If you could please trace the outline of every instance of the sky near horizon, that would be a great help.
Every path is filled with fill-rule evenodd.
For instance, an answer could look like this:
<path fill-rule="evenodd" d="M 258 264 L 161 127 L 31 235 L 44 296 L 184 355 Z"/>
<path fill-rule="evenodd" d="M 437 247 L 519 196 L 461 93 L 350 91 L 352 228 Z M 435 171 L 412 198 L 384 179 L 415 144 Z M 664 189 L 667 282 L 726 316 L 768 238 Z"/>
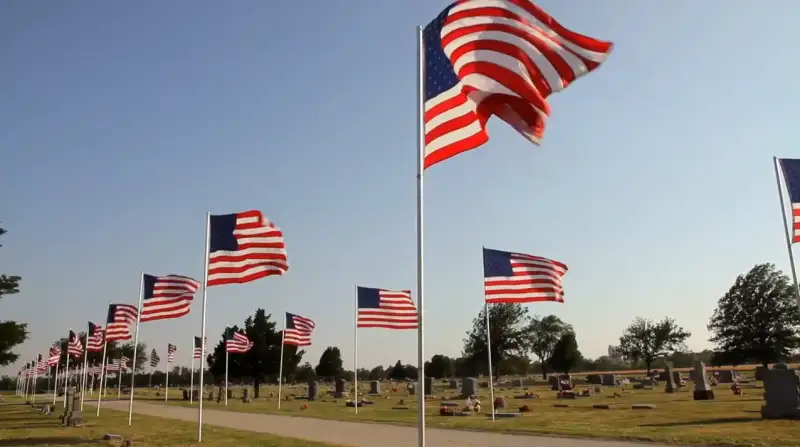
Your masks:
<path fill-rule="evenodd" d="M 136 304 L 140 273 L 202 275 L 205 213 L 225 214 L 258 208 L 284 231 L 291 268 L 286 276 L 208 289 L 207 336 L 215 343 L 226 325 L 239 324 L 259 306 L 280 319 L 284 310 L 316 319 L 314 342 L 303 359 L 315 364 L 326 345 L 340 346 L 348 370 L 353 362 L 354 285 L 415 290 L 416 26 L 426 24 L 448 5 L 446 1 L 375 2 L 366 0 L 302 3 L 257 1 L 69 2 L 13 0 L 0 3 L 0 223 L 10 232 L 0 240 L 0 273 L 22 275 L 21 293 L 0 300 L 0 319 L 29 322 L 30 339 L 15 350 L 24 357 L 0 372 L 12 373 L 71 329 L 85 330 L 88 319 L 103 323 L 108 301 Z M 531 314 L 555 314 L 575 326 L 581 351 L 588 356 L 604 355 L 634 317 L 671 318 L 693 334 L 688 345 L 697 351 L 708 347 L 706 325 L 717 301 L 739 274 L 764 261 L 789 270 L 771 156 L 796 157 L 799 149 L 790 129 L 797 125 L 800 90 L 796 81 L 799 3 L 779 0 L 765 4 L 743 0 L 667 1 L 602 0 L 540 1 L 540 5 L 570 30 L 615 42 L 614 52 L 603 66 L 550 99 L 552 113 L 541 147 L 533 146 L 496 118 L 489 123 L 490 143 L 428 169 L 425 176 L 426 354 L 459 355 L 463 337 L 482 304 L 481 246 L 547 256 L 568 264 L 565 304 L 529 304 Z M 416 332 L 359 330 L 358 367 L 416 361 Z M 191 313 L 182 319 L 142 324 L 139 337 L 164 358 L 167 342 L 179 345 L 179 365 L 190 362 L 192 336 L 199 335 L 202 301 L 198 295 Z"/>

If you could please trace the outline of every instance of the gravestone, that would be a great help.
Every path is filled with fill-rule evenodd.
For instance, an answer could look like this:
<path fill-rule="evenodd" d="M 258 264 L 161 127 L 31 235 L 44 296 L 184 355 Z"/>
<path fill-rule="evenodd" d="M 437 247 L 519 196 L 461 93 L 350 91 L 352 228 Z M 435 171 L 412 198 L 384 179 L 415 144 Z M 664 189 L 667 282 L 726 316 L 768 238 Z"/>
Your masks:
<path fill-rule="evenodd" d="M 318 382 L 314 381 L 309 381 L 308 384 L 308 389 L 307 400 L 310 401 L 315 401 L 317 398 L 319 390 L 319 387 Z"/>
<path fill-rule="evenodd" d="M 80 393 L 76 392 L 75 387 L 69 387 L 67 391 L 66 401 L 66 405 L 64 409 L 64 413 L 61 417 L 62 424 L 66 426 L 73 427 L 81 426 L 83 422 L 83 415 L 80 409 Z"/>
<path fill-rule="evenodd" d="M 602 385 L 602 379 L 601 375 L 597 374 L 589 374 L 587 377 L 587 381 L 589 384 L 598 385 Z"/>
<path fill-rule="evenodd" d="M 243 388 L 242 393 L 242 402 L 245 403 L 250 403 L 249 392 L 249 388 Z"/>
<path fill-rule="evenodd" d="M 762 366 L 757 366 L 755 370 L 755 380 L 759 381 L 763 381 L 764 373 L 764 371 L 768 370 L 769 368 Z"/>
<path fill-rule="evenodd" d="M 772 369 L 764 372 L 764 379 L 763 377 L 765 405 L 761 408 L 762 419 L 800 419 L 800 372 L 794 370 Z"/>
<path fill-rule="evenodd" d="M 214 392 L 212 389 L 210 392 L 209 390 L 208 399 L 206 400 L 210 401 L 213 401 L 214 399 Z"/>
<path fill-rule="evenodd" d="M 604 386 L 616 386 L 617 384 L 616 375 L 612 374 L 604 374 L 601 376 L 602 382 L 600 383 Z"/>
<path fill-rule="evenodd" d="M 378 381 L 371 381 L 370 384 L 370 389 L 369 394 L 380 394 L 381 392 L 381 383 Z"/>
<path fill-rule="evenodd" d="M 550 386 L 552 391 L 560 391 L 561 387 L 560 386 L 560 381 L 558 377 L 554 375 L 553 375 L 548 376 L 549 387 Z"/>
<path fill-rule="evenodd" d="M 676 390 L 676 385 L 674 382 L 674 378 L 672 368 L 669 364 L 666 368 L 665 373 L 666 378 L 665 381 L 665 393 L 674 393 Z"/>
<path fill-rule="evenodd" d="M 455 380 L 450 380 L 449 383 L 449 388 L 452 389 L 458 389 L 458 382 Z"/>
<path fill-rule="evenodd" d="M 224 391 L 222 386 L 220 386 L 218 387 L 217 398 L 217 403 L 221 403 L 222 400 L 224 396 Z"/>
<path fill-rule="evenodd" d="M 677 371 L 673 371 L 672 373 L 672 377 L 674 382 L 678 387 L 682 387 L 684 383 L 683 377 L 682 377 L 681 373 Z"/>
<path fill-rule="evenodd" d="M 228 399 L 232 399 L 234 397 L 232 389 L 228 389 L 227 392 L 227 397 Z"/>
<path fill-rule="evenodd" d="M 347 382 L 342 378 L 338 378 L 335 382 L 335 388 L 334 397 L 337 398 L 343 398 L 347 392 Z"/>
<path fill-rule="evenodd" d="M 515 387 L 519 387 L 519 388 L 523 387 L 523 383 L 522 379 L 514 379 L 512 382 L 512 386 Z"/>
<path fill-rule="evenodd" d="M 466 378 L 462 380 L 461 396 L 465 398 L 477 394 L 477 378 Z"/>
<path fill-rule="evenodd" d="M 407 390 L 410 396 L 411 395 L 415 395 L 416 393 L 416 385 L 413 383 L 409 383 L 407 386 Z"/>
<path fill-rule="evenodd" d="M 666 381 L 668 378 L 668 374 L 666 370 L 664 371 L 660 371 L 656 374 L 658 374 L 657 379 L 660 381 Z"/>
<path fill-rule="evenodd" d="M 720 384 L 721 383 L 725 384 L 729 383 L 733 383 L 737 380 L 738 376 L 735 371 L 729 370 L 722 370 L 717 372 L 717 376 Z"/>
<path fill-rule="evenodd" d="M 697 361 L 695 364 L 694 374 L 695 380 L 695 386 L 693 394 L 693 400 L 714 400 L 714 393 L 709 384 L 707 376 L 705 364 L 701 361 Z"/>
<path fill-rule="evenodd" d="M 73 406 L 74 402 L 73 398 L 75 391 L 75 387 L 68 387 L 67 391 L 67 395 L 65 400 L 65 404 L 64 411 L 60 418 L 62 424 L 67 426 L 67 421 L 71 414 L 74 408 Z"/>
<path fill-rule="evenodd" d="M 425 382 L 424 386 L 425 388 L 425 395 L 432 395 L 433 393 L 433 378 L 429 376 L 425 376 Z"/>

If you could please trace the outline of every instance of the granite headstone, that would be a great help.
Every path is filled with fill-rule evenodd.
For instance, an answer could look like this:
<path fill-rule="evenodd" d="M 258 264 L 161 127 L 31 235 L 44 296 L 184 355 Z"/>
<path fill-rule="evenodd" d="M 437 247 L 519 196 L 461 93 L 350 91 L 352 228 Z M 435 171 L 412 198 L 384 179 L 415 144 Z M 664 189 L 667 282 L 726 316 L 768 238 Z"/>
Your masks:
<path fill-rule="evenodd" d="M 709 384 L 705 364 L 701 361 L 696 361 L 694 370 L 695 384 L 693 395 L 693 400 L 714 400 L 714 393 Z"/>
<path fill-rule="evenodd" d="M 794 370 L 772 369 L 764 372 L 764 379 L 763 377 L 765 405 L 763 405 L 761 410 L 762 418 L 767 419 L 800 419 L 800 372 Z"/>

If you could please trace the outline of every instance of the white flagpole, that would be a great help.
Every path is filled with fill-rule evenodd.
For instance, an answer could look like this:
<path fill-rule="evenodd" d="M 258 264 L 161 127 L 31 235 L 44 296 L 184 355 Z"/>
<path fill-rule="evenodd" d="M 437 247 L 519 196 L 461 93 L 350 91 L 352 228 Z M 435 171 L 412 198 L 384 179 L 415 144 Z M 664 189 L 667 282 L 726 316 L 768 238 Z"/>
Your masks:
<path fill-rule="evenodd" d="M 353 360 L 354 358 L 354 396 L 353 401 L 354 403 L 355 413 L 358 414 L 358 393 L 357 362 L 357 356 L 358 336 L 357 338 L 358 330 L 358 306 L 357 285 L 354 285 L 354 355 Z"/>
<path fill-rule="evenodd" d="M 168 402 L 169 388 L 169 374 L 170 370 L 169 351 L 169 345 L 168 343 L 167 356 L 167 364 L 166 373 L 165 394 L 165 403 Z"/>
<path fill-rule="evenodd" d="M 225 406 L 228 406 L 227 389 L 228 391 L 228 372 L 229 354 L 227 348 L 227 340 L 225 348 L 226 349 L 225 362 L 225 390 L 224 388 L 225 396 Z"/>
<path fill-rule="evenodd" d="M 87 331 L 86 339 L 84 345 L 84 358 L 82 374 L 81 381 L 81 411 L 83 411 L 84 397 L 86 390 L 87 374 L 88 352 L 88 347 L 89 335 Z"/>
<path fill-rule="evenodd" d="M 49 391 L 50 391 L 51 378 L 51 368 L 48 364 L 47 376 L 47 386 L 46 390 Z M 48 363 L 49 363 L 49 357 L 48 359 Z"/>
<path fill-rule="evenodd" d="M 96 416 L 99 416 L 100 412 L 101 402 L 101 397 L 103 396 L 104 388 L 104 380 L 106 377 L 107 371 L 105 366 L 107 349 L 107 330 L 104 334 L 104 345 L 102 357 L 101 368 L 100 380 L 98 396 L 97 403 Z"/>
<path fill-rule="evenodd" d="M 128 419 L 129 427 L 132 423 L 132 413 L 135 388 L 135 377 L 137 358 L 138 338 L 138 334 L 141 317 L 144 286 L 144 274 L 143 271 L 141 275 L 138 307 L 134 342 L 133 358 L 131 360 L 132 364 L 131 375 L 131 382 L 129 406 L 129 417 Z"/>
<path fill-rule="evenodd" d="M 60 359 L 56 362 L 55 373 L 54 383 L 53 394 L 53 405 L 55 406 L 57 398 L 57 394 L 58 384 L 59 383 L 58 378 L 59 367 Z"/>
<path fill-rule="evenodd" d="M 785 205 L 784 201 L 783 190 L 781 189 L 780 172 L 779 166 L 780 162 L 779 158 L 773 156 L 774 163 L 777 186 L 780 200 L 780 204 L 784 227 L 788 254 L 790 262 L 791 269 L 798 308 L 800 309 L 800 288 L 798 287 L 798 283 L 792 246 L 792 239 L 787 218 Z M 784 179 L 784 183 L 786 183 L 786 179 Z"/>
<path fill-rule="evenodd" d="M 417 28 L 418 49 L 418 101 L 417 114 L 418 124 L 417 133 L 418 144 L 417 177 L 417 281 L 418 335 L 418 391 L 419 395 L 418 402 L 418 447 L 425 447 L 425 408 L 424 333 L 423 320 L 424 286 L 424 271 L 423 196 L 424 148 L 425 144 L 424 111 L 425 69 L 424 30 L 421 26 Z"/>
<path fill-rule="evenodd" d="M 66 408 L 67 390 L 69 379 L 69 362 L 70 358 L 69 349 L 70 338 L 68 335 L 68 339 L 66 348 L 66 362 L 64 378 L 64 408 Z M 72 331 L 70 328 L 70 334 Z"/>
<path fill-rule="evenodd" d="M 33 372 L 32 393 L 32 402 L 34 402 L 35 403 L 37 391 L 37 380 L 39 361 L 38 356 L 37 354 L 37 359 L 36 359 Z"/>
<path fill-rule="evenodd" d="M 279 365 L 279 379 L 278 402 L 278 409 L 282 408 L 281 407 L 282 393 L 282 384 L 283 362 L 284 352 L 285 336 L 285 332 L 287 324 L 286 316 L 286 312 L 284 310 L 284 323 L 282 332 L 281 343 L 281 347 Z"/>
<path fill-rule="evenodd" d="M 194 351 L 192 351 L 191 369 L 190 378 L 190 404 L 193 403 L 194 375 L 194 369 L 195 371 L 194 364 Z M 193 342 L 194 344 L 194 339 Z"/>
<path fill-rule="evenodd" d="M 119 363 L 118 378 L 118 400 L 122 399 L 121 398 L 121 386 L 123 375 L 123 368 L 121 354 L 120 355 Z"/>
<path fill-rule="evenodd" d="M 106 360 L 105 364 L 106 372 L 104 375 L 103 382 L 103 398 L 107 397 L 107 392 L 108 384 L 107 386 L 108 376 L 108 367 L 111 363 L 111 358 L 107 359 Z"/>
<path fill-rule="evenodd" d="M 492 361 L 491 348 L 490 327 L 489 308 L 489 304 L 485 302 L 486 329 L 487 345 L 488 368 L 489 374 L 489 381 L 490 395 L 491 407 L 492 421 L 495 421 L 494 392 L 493 387 L 493 376 Z"/>
<path fill-rule="evenodd" d="M 200 385 L 200 390 L 198 416 L 198 442 L 202 442 L 203 403 L 203 392 L 204 378 L 202 373 L 205 354 L 206 320 L 207 294 L 208 280 L 209 258 L 210 232 L 210 213 L 207 213 L 206 226 L 206 233 L 204 257 L 203 288 L 201 335 L 201 356 L 200 360 L 201 364 Z"/>

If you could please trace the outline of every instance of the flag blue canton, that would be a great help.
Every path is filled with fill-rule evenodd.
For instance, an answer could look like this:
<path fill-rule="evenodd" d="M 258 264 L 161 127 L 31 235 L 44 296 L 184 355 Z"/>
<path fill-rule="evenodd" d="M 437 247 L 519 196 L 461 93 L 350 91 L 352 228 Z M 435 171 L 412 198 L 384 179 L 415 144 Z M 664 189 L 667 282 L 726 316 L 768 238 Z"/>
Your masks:
<path fill-rule="evenodd" d="M 425 28 L 423 32 L 423 38 L 425 61 L 425 73 L 426 77 L 424 97 L 425 95 L 425 102 L 454 87 L 459 81 L 452 64 L 442 48 L 441 41 L 441 32 L 449 14 L 454 5 L 450 5 L 431 22 Z"/>
<path fill-rule="evenodd" d="M 372 308 L 376 309 L 380 308 L 380 290 L 375 288 L 358 287 L 357 295 L 358 307 L 360 309 L 368 309 Z"/>
<path fill-rule="evenodd" d="M 513 268 L 511 262 L 512 253 L 498 250 L 483 248 L 484 268 L 484 278 L 495 277 L 508 277 L 513 276 Z"/>
<path fill-rule="evenodd" d="M 791 203 L 800 203 L 800 159 L 780 159 L 780 164 L 782 168 L 784 179 Z"/>
<path fill-rule="evenodd" d="M 234 232 L 236 228 L 237 220 L 237 214 L 227 214 L 225 215 L 211 215 L 210 220 L 209 252 L 213 253 L 217 251 L 234 251 L 238 250 L 238 242 Z"/>

